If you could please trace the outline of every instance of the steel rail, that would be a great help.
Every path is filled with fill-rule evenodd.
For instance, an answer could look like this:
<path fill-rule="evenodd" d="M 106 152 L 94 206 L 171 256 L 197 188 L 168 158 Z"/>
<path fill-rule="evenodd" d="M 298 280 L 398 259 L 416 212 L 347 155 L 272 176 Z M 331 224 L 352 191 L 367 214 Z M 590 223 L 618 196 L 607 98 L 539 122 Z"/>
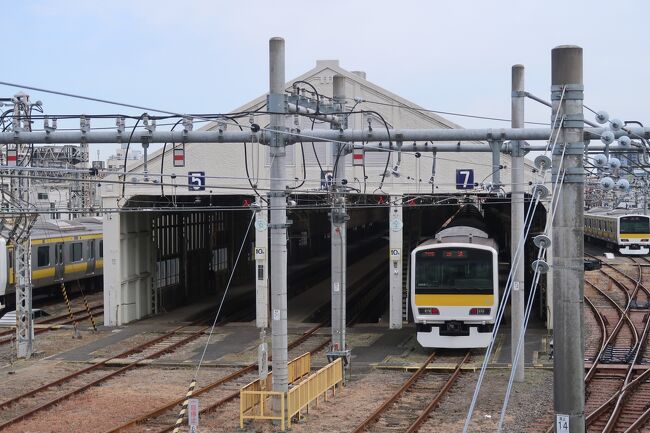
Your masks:
<path fill-rule="evenodd" d="M 588 371 L 585 378 L 585 383 L 587 384 L 590 382 L 591 378 L 595 372 L 596 366 L 598 365 L 598 361 L 601 355 L 604 351 L 606 346 L 605 342 L 607 338 L 607 328 L 604 316 L 598 310 L 594 303 L 585 295 L 584 298 L 587 304 L 591 309 L 593 313 L 600 325 L 601 336 L 600 339 L 600 348 L 596 356 L 592 365 Z"/>
<path fill-rule="evenodd" d="M 105 432 L 103 433 L 116 433 L 137 425 L 141 424 L 152 418 L 156 417 L 173 408 L 183 403 L 186 397 L 183 397 L 155 409 L 148 413 Z M 235 379 L 253 370 L 258 364 L 253 363 L 225 377 L 212 382 L 194 393 L 195 396 L 201 395 L 225 383 Z M 351 292 L 356 289 L 357 291 L 357 296 L 352 296 L 349 303 L 355 303 L 357 298 L 364 295 L 364 288 L 373 285 L 375 281 L 363 278 L 349 288 Z M 318 330 L 328 324 L 324 322 L 314 326 L 297 339 L 288 345 L 288 349 L 291 350 L 303 343 Z M 237 391 L 200 410 L 200 414 L 205 414 L 215 410 L 224 404 L 234 399 L 239 395 L 239 391 Z M 332 342 L 330 337 L 327 340 L 321 343 L 309 352 L 313 354 L 318 352 Z M 358 312 L 348 321 L 348 325 L 353 325 L 361 315 L 362 312 Z M 163 433 L 173 430 L 174 426 L 169 426 L 156 433 Z M 370 274 L 376 274 L 373 269 Z"/>
<path fill-rule="evenodd" d="M 618 335 L 623 326 L 623 322 L 627 323 L 634 343 L 631 347 L 636 347 L 639 342 L 638 332 L 628 313 L 630 308 L 630 302 L 627 303 L 627 307 L 624 309 L 614 300 L 601 289 L 589 281 L 585 280 L 585 283 L 597 290 L 602 295 L 612 304 L 619 313 L 620 317 L 614 328 L 608 337 L 604 345 L 604 348 L 611 343 Z M 598 355 L 595 362 L 599 362 L 602 355 L 602 351 Z M 619 287 L 618 284 L 614 283 Z"/>
<path fill-rule="evenodd" d="M 54 330 L 61 329 L 62 326 L 69 325 L 75 322 L 79 322 L 84 321 L 90 318 L 90 314 L 82 314 L 84 315 L 77 316 L 73 319 L 68 319 L 59 323 L 48 324 L 46 327 L 41 327 L 34 329 L 34 334 L 40 334 Z M 10 331 L 6 332 L 0 335 L 7 336 L 9 337 L 7 338 L 0 339 L 0 346 L 11 343 L 14 339 L 15 331 L 15 327 Z M 103 314 L 103 308 L 97 313 L 99 314 Z"/>
<path fill-rule="evenodd" d="M 361 433 L 367 429 L 372 424 L 376 423 L 383 413 L 407 390 L 414 384 L 425 371 L 427 366 L 432 362 L 436 355 L 436 352 L 432 352 L 425 361 L 398 390 L 354 430 L 353 433 Z"/>
<path fill-rule="evenodd" d="M 98 362 L 80 370 L 74 372 L 61 378 L 48 383 L 5 401 L 0 402 L 0 409 L 4 408 L 20 400 L 34 395 L 50 387 L 59 385 L 75 377 L 104 366 L 106 363 L 115 359 L 125 357 L 137 352 L 141 351 L 169 337 L 178 331 L 192 325 L 183 325 L 173 329 L 167 333 L 146 342 L 133 348 Z"/>
<path fill-rule="evenodd" d="M 126 422 L 119 426 L 103 433 L 116 433 L 137 425 L 162 414 L 167 411 L 183 403 L 186 398 L 184 395 L 183 397 L 168 403 L 134 419 Z M 252 363 L 222 378 L 216 380 L 208 384 L 204 387 L 194 392 L 194 396 L 199 396 L 225 383 L 240 377 L 243 375 L 252 371 L 257 367 L 257 363 Z M 310 329 L 294 341 L 288 345 L 288 349 L 293 349 L 304 342 L 309 338 L 318 330 L 325 326 L 325 323 L 320 323 Z M 223 404 L 239 395 L 239 390 L 224 399 L 220 404 Z M 213 409 L 219 406 L 216 402 Z M 323 347 L 330 341 L 328 340 L 323 345 Z M 203 413 L 208 407 L 201 411 Z"/>
<path fill-rule="evenodd" d="M 611 433 L 617 424 L 624 406 L 624 400 L 627 396 L 628 390 L 626 387 L 634 373 L 634 366 L 640 361 L 639 357 L 642 357 L 644 345 L 647 342 L 648 334 L 650 330 L 650 320 L 648 320 L 648 314 L 644 314 L 644 319 L 645 323 L 640 341 L 638 345 L 635 349 L 635 354 L 628 371 L 624 380 L 623 386 L 616 402 L 615 406 L 603 431 L 603 433 Z M 639 269 L 639 279 L 636 287 L 642 286 L 643 274 L 641 264 L 636 263 Z M 621 271 L 618 271 L 622 274 L 627 275 Z"/>
<path fill-rule="evenodd" d="M 640 345 L 636 352 L 633 360 L 630 365 L 630 368 L 627 373 L 624 381 L 624 385 L 619 395 L 614 408 L 606 425 L 602 433 L 610 433 L 616 426 L 619 420 L 622 411 L 624 407 L 624 400 L 631 389 L 627 387 L 634 372 L 634 367 L 639 360 L 639 356 L 642 356 L 642 351 L 644 343 L 647 339 L 650 328 L 650 321 L 646 315 L 645 324 Z"/>
<path fill-rule="evenodd" d="M 631 307 L 631 302 L 632 296 L 624 286 L 607 273 L 601 270 L 600 273 L 606 276 L 620 289 L 625 293 L 627 301 L 625 311 L 621 306 L 602 290 L 592 283 L 585 279 L 585 283 L 595 289 L 613 305 L 620 315 L 619 319 L 611 333 L 601 345 L 599 352 L 595 358 L 585 377 L 585 385 L 589 384 L 595 375 L 599 367 L 600 360 L 604 351 L 611 341 L 617 337 L 623 325 L 626 320 L 631 330 L 631 334 L 636 337 L 635 348 L 639 342 L 637 330 L 628 314 Z M 595 410 L 584 419 L 587 427 L 601 416 L 613 402 L 616 397 L 622 390 L 619 390 L 605 403 Z M 634 295 L 639 289 L 642 275 L 641 267 L 639 267 L 639 281 L 635 280 L 627 275 L 609 265 L 605 264 L 634 282 L 635 284 Z M 555 427 L 552 423 L 545 433 L 551 433 Z M 585 253 L 585 255 L 595 258 L 595 256 Z M 606 336 L 606 327 L 604 330 L 605 334 L 601 334 Z M 601 318 L 602 322 L 602 314 L 598 313 Z M 589 301 L 596 309 L 597 307 Z M 588 299 L 585 295 L 583 299 Z"/>
<path fill-rule="evenodd" d="M 142 361 L 154 358 L 168 352 L 201 336 L 209 327 L 204 328 L 191 334 L 172 344 L 143 357 L 133 361 L 115 371 L 83 385 L 59 396 L 23 413 L 5 422 L 0 424 L 0 431 L 5 428 L 13 424 L 28 418 L 41 411 L 51 407 L 58 403 L 65 400 L 70 397 L 78 394 L 92 387 L 141 364 Z M 107 363 L 104 360 L 103 364 Z"/>
<path fill-rule="evenodd" d="M 50 324 L 59 320 L 65 320 L 69 318 L 69 313 L 43 318 L 39 320 L 35 320 L 36 325 Z M 0 331 L 0 336 L 10 335 L 15 333 L 15 326 L 13 326 L 9 329 L 4 331 Z M 73 314 L 82 314 L 87 311 L 84 307 L 76 310 L 72 310 Z M 90 310 L 93 311 L 103 308 L 103 304 L 97 304 L 93 306 L 90 306 Z M 58 322 L 57 325 L 61 325 Z"/>
<path fill-rule="evenodd" d="M 457 364 L 451 376 L 439 391 L 433 399 L 425 408 L 415 421 L 409 427 L 406 433 L 413 433 L 417 432 L 423 423 L 429 418 L 430 414 L 440 402 L 460 375 L 462 365 L 466 363 L 469 359 L 471 352 L 468 351 L 464 358 Z"/>
<path fill-rule="evenodd" d="M 212 404 L 207 406 L 199 411 L 200 415 L 204 415 L 217 409 L 226 403 L 231 401 L 238 397 L 241 392 L 238 390 Z M 327 346 L 331 342 L 331 338 L 328 338 L 327 340 L 320 344 L 315 348 L 310 351 L 312 355 L 318 352 Z M 173 424 L 160 430 L 154 433 L 166 433 L 172 431 L 174 428 Z"/>

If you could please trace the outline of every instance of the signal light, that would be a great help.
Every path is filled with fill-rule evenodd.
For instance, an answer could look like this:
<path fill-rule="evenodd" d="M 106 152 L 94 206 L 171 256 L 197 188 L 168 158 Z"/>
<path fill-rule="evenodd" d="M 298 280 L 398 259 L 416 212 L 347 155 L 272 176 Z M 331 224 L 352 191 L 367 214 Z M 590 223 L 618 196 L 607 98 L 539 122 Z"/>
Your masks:
<path fill-rule="evenodd" d="M 429 308 L 418 308 L 419 314 L 426 315 L 439 315 L 440 313 L 438 308 L 433 307 L 429 307 Z"/>
<path fill-rule="evenodd" d="M 469 314 L 472 315 L 489 315 L 491 311 L 491 309 L 489 308 L 471 308 Z"/>

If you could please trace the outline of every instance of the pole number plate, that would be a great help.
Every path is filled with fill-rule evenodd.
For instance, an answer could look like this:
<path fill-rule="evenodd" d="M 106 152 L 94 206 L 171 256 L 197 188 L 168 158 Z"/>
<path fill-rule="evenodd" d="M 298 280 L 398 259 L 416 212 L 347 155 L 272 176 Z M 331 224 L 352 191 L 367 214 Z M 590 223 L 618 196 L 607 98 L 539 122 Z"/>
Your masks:
<path fill-rule="evenodd" d="M 474 169 L 456 169 L 456 189 L 466 190 L 467 189 L 474 189 Z"/>
<path fill-rule="evenodd" d="M 205 171 L 194 171 L 192 172 L 188 172 L 188 185 L 189 191 L 205 191 Z"/>
<path fill-rule="evenodd" d="M 559 433 L 569 433 L 569 417 L 570 416 L 566 415 L 557 414 L 556 417 L 556 432 Z"/>

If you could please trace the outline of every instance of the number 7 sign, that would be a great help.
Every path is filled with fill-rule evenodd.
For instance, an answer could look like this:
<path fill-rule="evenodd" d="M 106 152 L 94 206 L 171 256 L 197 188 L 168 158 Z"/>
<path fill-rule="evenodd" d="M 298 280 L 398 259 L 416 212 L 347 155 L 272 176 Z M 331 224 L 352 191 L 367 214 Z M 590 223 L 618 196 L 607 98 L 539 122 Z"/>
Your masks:
<path fill-rule="evenodd" d="M 474 173 L 473 169 L 456 169 L 456 189 L 474 189 Z"/>

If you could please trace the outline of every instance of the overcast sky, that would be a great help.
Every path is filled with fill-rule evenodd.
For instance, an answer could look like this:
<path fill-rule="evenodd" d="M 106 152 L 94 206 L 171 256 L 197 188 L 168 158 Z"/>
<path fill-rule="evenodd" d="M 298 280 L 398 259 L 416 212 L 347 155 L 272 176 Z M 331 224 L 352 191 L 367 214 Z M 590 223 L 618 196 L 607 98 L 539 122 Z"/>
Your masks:
<path fill-rule="evenodd" d="M 424 107 L 439 110 L 509 118 L 510 106 L 510 67 L 518 62 L 526 66 L 526 90 L 549 100 L 551 48 L 565 43 L 584 47 L 585 104 L 608 111 L 612 117 L 650 122 L 646 101 L 650 100 L 649 31 L 650 1 L 503 1 L 499 0 L 453 1 L 356 1 L 352 0 L 308 1 L 258 0 L 238 1 L 166 0 L 112 1 L 71 0 L 48 1 L 12 0 L 3 2 L 2 27 L 5 42 L 0 70 L 1 80 L 180 112 L 227 112 L 268 91 L 268 39 L 276 35 L 286 38 L 286 78 L 293 78 L 313 67 L 317 59 L 339 59 L 343 69 L 366 71 L 369 80 Z M 42 99 L 47 113 L 125 113 L 139 115 L 138 111 L 28 91 L 36 99 Z M 528 100 L 526 120 L 549 121 L 550 111 Z M 451 120 L 466 127 L 494 127 L 510 125 L 448 116 Z M 12 96 L 17 89 L 0 85 L 0 96 Z M 101 145 L 103 159 L 114 149 L 110 146 Z M 90 158 L 96 159 L 95 146 Z"/>

